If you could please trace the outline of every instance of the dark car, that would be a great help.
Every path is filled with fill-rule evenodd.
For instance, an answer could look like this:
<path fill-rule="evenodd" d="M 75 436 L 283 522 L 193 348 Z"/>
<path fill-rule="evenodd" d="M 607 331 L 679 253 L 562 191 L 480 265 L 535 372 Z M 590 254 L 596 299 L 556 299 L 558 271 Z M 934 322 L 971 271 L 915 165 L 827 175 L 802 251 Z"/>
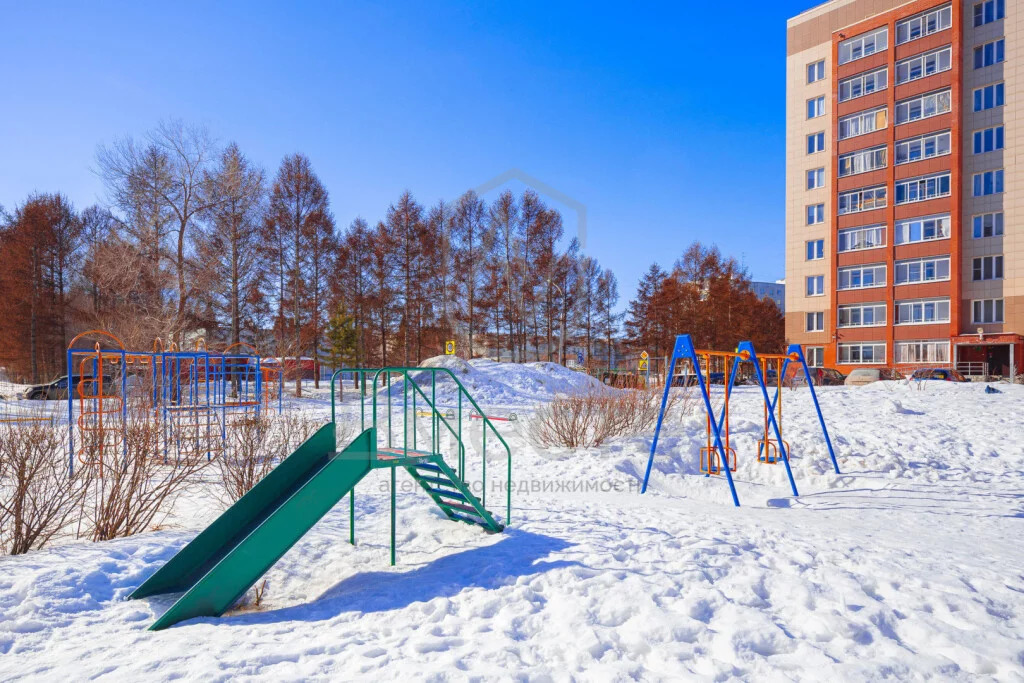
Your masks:
<path fill-rule="evenodd" d="M 924 368 L 914 371 L 910 378 L 913 380 L 931 380 L 961 382 L 970 382 L 967 378 L 956 370 L 950 369 L 933 369 Z"/>
<path fill-rule="evenodd" d="M 50 383 L 30 386 L 24 391 L 24 398 L 28 400 L 59 400 L 68 398 L 68 377 L 65 375 L 54 380 Z M 116 394 L 119 388 L 115 384 L 113 378 L 103 375 L 104 394 Z M 93 377 L 85 377 L 84 393 L 88 396 L 95 393 L 98 382 L 94 382 Z M 82 378 L 76 375 L 73 379 L 72 391 L 75 391 L 78 384 Z"/>

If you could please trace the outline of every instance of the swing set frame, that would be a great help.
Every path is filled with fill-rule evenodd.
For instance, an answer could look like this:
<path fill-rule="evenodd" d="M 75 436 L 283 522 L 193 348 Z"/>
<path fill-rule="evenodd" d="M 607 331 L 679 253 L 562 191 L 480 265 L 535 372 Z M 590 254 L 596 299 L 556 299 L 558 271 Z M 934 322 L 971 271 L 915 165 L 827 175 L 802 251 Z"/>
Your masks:
<path fill-rule="evenodd" d="M 799 344 L 790 344 L 785 354 L 758 354 L 750 341 L 741 341 L 734 352 L 696 349 L 689 334 L 677 336 L 670 362 L 662 401 L 641 491 L 646 493 L 670 392 L 676 372 L 677 363 L 688 363 L 696 378 L 706 415 L 706 445 L 701 448 L 701 471 L 707 476 L 725 472 L 734 505 L 740 505 L 732 474 L 736 469 L 736 453 L 729 443 L 729 401 L 741 365 L 750 364 L 754 368 L 753 376 L 761 391 L 765 421 L 763 437 L 758 441 L 758 461 L 769 465 L 783 461 L 793 496 L 799 496 L 790 464 L 790 446 L 782 437 L 782 380 L 791 364 L 796 363 L 805 377 L 836 475 L 841 473 L 815 390 L 810 371 Z M 716 413 L 712 405 L 708 376 L 713 358 L 720 358 L 724 364 L 724 401 L 720 412 Z M 773 366 L 776 371 L 775 393 L 771 397 L 766 383 L 767 369 Z"/>

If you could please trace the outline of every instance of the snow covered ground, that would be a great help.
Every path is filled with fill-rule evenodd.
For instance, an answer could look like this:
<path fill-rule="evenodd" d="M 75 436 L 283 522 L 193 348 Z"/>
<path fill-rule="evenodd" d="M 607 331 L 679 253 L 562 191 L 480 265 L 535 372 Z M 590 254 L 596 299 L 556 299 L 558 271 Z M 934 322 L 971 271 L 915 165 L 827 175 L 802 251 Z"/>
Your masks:
<path fill-rule="evenodd" d="M 1000 384 L 1000 394 L 985 394 L 983 385 L 878 383 L 867 387 L 818 389 L 844 474 L 834 475 L 806 388 L 784 392 L 784 427 L 801 496 L 791 497 L 783 467 L 755 462 L 762 412 L 756 388 L 740 387 L 733 398 L 732 441 L 740 457 L 736 479 L 741 508 L 732 507 L 725 478 L 700 476 L 696 451 L 704 440 L 703 418 L 697 413 L 667 420 L 647 495 L 638 495 L 651 434 L 619 439 L 595 450 L 537 449 L 530 440 L 530 408 L 558 392 L 583 388 L 592 381 L 553 365 L 512 366 L 474 362 L 460 375 L 488 411 L 519 410 L 525 419 L 499 426 L 514 449 L 513 526 L 498 536 L 446 521 L 426 497 L 406 485 L 399 492 L 398 567 L 388 567 L 388 500 L 381 471 L 359 486 L 357 498 L 357 546 L 347 545 L 348 506 L 338 506 L 270 571 L 263 608 L 186 622 L 156 634 L 144 630 L 174 599 L 122 600 L 217 513 L 204 501 L 186 501 L 171 528 L 107 543 L 74 542 L 24 556 L 0 558 L 0 679 L 225 679 L 248 675 L 264 679 L 544 679 L 969 680 L 1024 681 L 1024 429 L 1024 387 Z M 327 415 L 323 389 L 302 401 L 304 407 Z M 489 471 L 500 472 L 504 454 L 489 448 Z M 341 414 L 357 421 L 358 402 L 348 397 Z"/>

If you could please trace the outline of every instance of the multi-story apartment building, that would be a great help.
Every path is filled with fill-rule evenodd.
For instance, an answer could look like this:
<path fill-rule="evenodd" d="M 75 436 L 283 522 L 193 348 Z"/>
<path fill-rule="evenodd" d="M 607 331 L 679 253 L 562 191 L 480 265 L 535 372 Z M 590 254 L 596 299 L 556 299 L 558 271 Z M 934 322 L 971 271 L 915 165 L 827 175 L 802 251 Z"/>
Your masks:
<path fill-rule="evenodd" d="M 847 370 L 860 366 L 920 367 L 930 364 L 976 369 L 985 363 L 991 374 L 1010 375 L 1024 367 L 1024 24 L 1024 2 L 1010 0 L 831 0 L 788 20 L 787 48 L 786 333 L 790 341 L 804 344 L 809 362 Z"/>

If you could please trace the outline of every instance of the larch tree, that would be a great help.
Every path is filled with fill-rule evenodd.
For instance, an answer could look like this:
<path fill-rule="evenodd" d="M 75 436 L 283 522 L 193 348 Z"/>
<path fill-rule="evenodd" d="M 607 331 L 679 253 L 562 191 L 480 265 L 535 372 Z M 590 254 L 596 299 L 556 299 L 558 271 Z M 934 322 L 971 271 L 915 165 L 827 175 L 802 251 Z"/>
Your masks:
<path fill-rule="evenodd" d="M 609 368 L 613 368 L 614 352 L 614 340 L 619 330 L 623 315 L 614 310 L 619 300 L 619 295 L 617 279 L 613 271 L 606 268 L 599 277 L 597 290 L 599 331 L 604 336 L 607 358 L 607 364 Z"/>
<path fill-rule="evenodd" d="M 101 306 L 100 300 L 103 293 L 100 287 L 100 274 L 98 270 L 97 255 L 101 247 L 107 243 L 114 235 L 116 222 L 110 211 L 96 204 L 85 209 L 81 214 L 83 246 L 84 250 L 83 261 L 81 271 L 87 285 L 88 294 L 91 306 L 91 317 L 95 317 L 99 313 Z"/>
<path fill-rule="evenodd" d="M 314 360 L 319 363 L 325 327 L 328 320 L 328 309 L 330 285 L 330 276 L 334 273 L 340 247 L 335 230 L 334 217 L 328 211 L 319 211 L 310 223 L 309 228 L 308 278 L 306 284 L 308 292 L 309 326 L 309 338 Z M 319 389 L 319 372 L 314 372 L 314 387 Z"/>
<path fill-rule="evenodd" d="M 594 259 L 585 256 L 580 259 L 578 277 L 576 282 L 578 290 L 578 311 L 579 327 L 583 335 L 583 342 L 588 362 L 593 358 L 594 344 L 599 314 L 598 281 L 601 274 L 600 267 Z"/>
<path fill-rule="evenodd" d="M 516 322 L 521 319 L 521 312 L 515 304 L 518 298 L 519 270 L 516 258 L 520 239 L 519 207 L 514 195 L 509 191 L 504 191 L 491 205 L 489 214 L 490 230 L 494 237 L 494 246 L 491 257 L 496 261 L 495 267 L 501 270 L 503 283 L 501 294 L 508 334 L 508 347 L 512 361 L 516 362 L 518 346 L 516 338 Z"/>
<path fill-rule="evenodd" d="M 394 326 L 398 307 L 397 302 L 399 294 L 393 283 L 396 275 L 400 273 L 398 251 L 399 247 L 397 239 L 383 222 L 379 222 L 374 230 L 370 241 L 369 276 L 370 291 L 368 297 L 368 309 L 376 328 L 377 340 L 379 344 L 379 367 L 386 367 L 389 362 L 389 335 Z"/>
<path fill-rule="evenodd" d="M 266 205 L 266 193 L 264 171 L 245 158 L 236 143 L 231 143 L 223 150 L 217 166 L 210 172 L 205 185 L 211 196 L 206 198 L 206 224 L 200 244 L 200 261 L 210 273 L 216 303 L 222 316 L 228 318 L 228 341 L 231 345 L 240 342 L 244 320 L 251 317 L 248 307 L 257 303 L 264 272 L 260 259 L 259 241 Z"/>
<path fill-rule="evenodd" d="M 474 358 L 474 337 L 478 329 L 477 308 L 479 299 L 483 257 L 485 252 L 483 241 L 485 231 L 486 209 L 484 202 L 472 190 L 462 195 L 457 202 L 453 212 L 453 222 L 454 258 L 456 274 L 455 282 L 459 296 L 463 298 L 464 307 L 459 316 L 466 324 L 468 341 L 468 358 Z"/>
<path fill-rule="evenodd" d="M 356 337 L 355 362 L 361 365 L 367 364 L 367 351 L 369 347 L 368 315 L 370 300 L 370 272 L 373 246 L 369 227 L 363 218 L 357 217 L 352 222 L 347 232 L 342 236 L 337 269 L 337 277 L 332 279 L 332 294 L 336 309 L 340 306 L 352 314 Z"/>
<path fill-rule="evenodd" d="M 428 237 L 434 242 L 433 259 L 434 268 L 430 270 L 434 284 L 431 289 L 439 300 L 440 307 L 439 334 L 446 339 L 455 329 L 453 300 L 454 284 L 454 254 L 453 235 L 455 223 L 455 213 L 450 204 L 441 199 L 429 212 L 426 221 Z"/>
<path fill-rule="evenodd" d="M 278 318 L 283 329 L 286 307 L 291 313 L 291 344 L 296 363 L 295 396 L 301 396 L 301 367 L 304 345 L 303 334 L 308 306 L 305 297 L 307 293 L 306 276 L 310 245 L 328 214 L 328 194 L 305 155 L 298 153 L 284 158 L 273 183 L 270 195 L 268 214 L 271 250 L 276 252 L 271 257 L 279 264 L 280 290 L 278 301 Z"/>
<path fill-rule="evenodd" d="M 422 219 L 423 209 L 413 198 L 409 191 L 404 191 L 397 203 L 390 206 L 387 212 L 385 223 L 397 246 L 397 264 L 403 284 L 402 299 L 403 314 L 402 321 L 404 349 L 403 364 L 410 365 L 410 341 L 414 310 L 418 303 L 420 294 L 417 287 L 421 277 L 422 259 L 422 236 L 423 226 Z"/>

